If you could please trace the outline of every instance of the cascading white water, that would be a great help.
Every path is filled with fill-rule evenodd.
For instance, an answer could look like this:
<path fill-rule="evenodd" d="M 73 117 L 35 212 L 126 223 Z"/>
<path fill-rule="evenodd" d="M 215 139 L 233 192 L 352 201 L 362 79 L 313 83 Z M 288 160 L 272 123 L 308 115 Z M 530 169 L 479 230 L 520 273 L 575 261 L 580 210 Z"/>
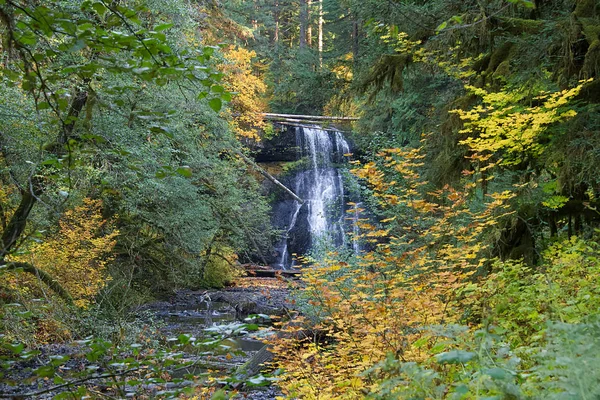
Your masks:
<path fill-rule="evenodd" d="M 284 218 L 286 223 L 284 226 L 285 236 L 278 247 L 279 259 L 278 263 L 283 269 L 292 266 L 293 262 L 289 249 L 289 242 L 303 242 L 294 247 L 302 247 L 305 252 L 320 242 L 327 242 L 337 246 L 346 246 L 346 233 L 345 228 L 347 224 L 345 193 L 342 174 L 335 164 L 341 164 L 347 161 L 347 155 L 350 151 L 350 146 L 340 131 L 328 131 L 315 127 L 297 127 L 296 132 L 296 142 L 299 152 L 299 158 L 306 157 L 309 164 L 307 169 L 298 172 L 294 175 L 290 183 L 291 189 L 305 201 L 304 205 L 295 202 L 287 207 Z M 348 229 L 354 231 L 354 227 L 348 226 Z M 298 238 L 308 236 L 303 240 Z"/>

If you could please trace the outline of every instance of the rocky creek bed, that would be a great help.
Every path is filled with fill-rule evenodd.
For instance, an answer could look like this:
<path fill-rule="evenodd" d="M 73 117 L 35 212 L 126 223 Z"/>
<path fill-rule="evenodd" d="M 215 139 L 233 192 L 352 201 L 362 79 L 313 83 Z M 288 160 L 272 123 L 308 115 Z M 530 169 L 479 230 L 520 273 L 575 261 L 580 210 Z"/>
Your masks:
<path fill-rule="evenodd" d="M 166 301 L 159 301 L 148 304 L 135 311 L 144 318 L 151 318 L 159 327 L 153 339 L 162 342 L 181 341 L 181 337 L 212 342 L 210 347 L 199 347 L 182 346 L 177 356 L 180 360 L 187 360 L 191 365 L 176 370 L 169 378 L 176 378 L 175 383 L 163 382 L 153 385 L 143 384 L 144 398 L 151 398 L 166 389 L 190 385 L 189 374 L 196 375 L 211 369 L 219 377 L 239 376 L 240 368 L 264 347 L 263 340 L 275 332 L 270 326 L 270 316 L 284 317 L 288 312 L 288 281 L 276 278 L 244 278 L 236 286 L 221 290 L 181 291 Z M 59 387 L 62 382 L 51 379 L 36 379 L 34 371 L 62 357 L 69 359 L 59 367 L 61 372 L 76 371 L 82 372 L 94 364 L 84 356 L 84 346 L 76 344 L 52 344 L 35 349 L 35 356 L 11 363 L 0 380 L 0 398 L 49 398 L 72 387 Z M 255 387 L 241 379 L 228 382 L 228 387 L 238 391 L 237 398 L 259 399 L 273 399 L 280 394 L 273 385 Z M 101 379 L 91 379 L 81 383 L 98 389 L 98 397 L 113 398 L 109 389 L 103 394 Z M 128 397 L 137 398 L 135 394 L 141 388 L 128 386 L 127 391 Z M 93 373 L 100 375 L 107 372 L 100 369 Z M 57 386 L 57 391 L 43 392 Z M 66 383 L 74 380 L 66 378 Z"/>

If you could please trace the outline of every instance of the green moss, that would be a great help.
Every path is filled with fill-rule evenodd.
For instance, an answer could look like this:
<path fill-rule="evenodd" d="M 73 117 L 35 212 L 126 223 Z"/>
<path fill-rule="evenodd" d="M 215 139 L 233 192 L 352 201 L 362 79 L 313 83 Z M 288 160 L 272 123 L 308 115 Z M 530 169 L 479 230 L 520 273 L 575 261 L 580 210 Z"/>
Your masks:
<path fill-rule="evenodd" d="M 481 72 L 486 70 L 489 65 L 491 57 L 489 54 L 477 60 L 474 64 L 473 63 L 472 69 L 477 72 Z"/>
<path fill-rule="evenodd" d="M 600 40 L 595 40 L 590 46 L 586 54 L 583 67 L 582 72 L 585 78 L 592 77 L 600 75 Z"/>
<path fill-rule="evenodd" d="M 597 0 L 578 0 L 576 3 L 576 7 L 574 13 L 576 16 L 581 18 L 586 17 L 590 17 L 595 16 L 598 8 Z"/>
<path fill-rule="evenodd" d="M 596 104 L 600 103 L 600 79 L 597 79 L 584 85 L 578 96 L 574 99 L 592 103 L 596 103 Z"/>
<path fill-rule="evenodd" d="M 495 80 L 501 80 L 505 81 L 508 76 L 509 76 L 510 72 L 510 60 L 506 60 L 501 63 L 500 63 L 491 77 Z"/>
<path fill-rule="evenodd" d="M 581 24 L 584 36 L 589 44 L 591 45 L 592 43 L 600 38 L 600 21 L 594 18 L 580 18 L 579 20 Z"/>
<path fill-rule="evenodd" d="M 506 42 L 492 53 L 488 66 L 485 72 L 485 77 L 489 77 L 494 80 L 500 80 L 505 81 L 510 71 L 510 61 L 515 52 L 515 46 L 510 42 Z"/>
<path fill-rule="evenodd" d="M 374 66 L 371 71 L 367 76 L 362 85 L 363 92 L 374 86 L 377 91 L 381 90 L 387 82 L 394 93 L 400 92 L 403 88 L 403 79 L 402 74 L 407 65 L 412 61 L 412 56 L 405 54 L 395 54 L 391 55 L 383 55 L 380 59 Z"/>
<path fill-rule="evenodd" d="M 540 33 L 543 28 L 545 23 L 543 20 L 539 20 L 516 18 L 499 18 L 499 27 L 504 31 L 512 34 L 518 36 L 525 33 L 530 34 L 535 34 Z"/>
<path fill-rule="evenodd" d="M 491 75 L 501 63 L 508 59 L 510 55 L 513 45 L 514 44 L 510 42 L 506 42 L 492 53 L 488 67 L 486 71 L 487 75 Z"/>

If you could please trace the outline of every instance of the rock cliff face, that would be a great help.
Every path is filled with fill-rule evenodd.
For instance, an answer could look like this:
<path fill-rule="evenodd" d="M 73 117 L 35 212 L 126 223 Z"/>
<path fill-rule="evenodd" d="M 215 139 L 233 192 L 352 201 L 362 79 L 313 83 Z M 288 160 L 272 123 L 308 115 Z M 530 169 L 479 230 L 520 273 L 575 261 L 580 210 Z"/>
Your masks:
<path fill-rule="evenodd" d="M 296 135 L 295 128 L 282 126 L 276 136 L 270 140 L 266 140 L 257 145 L 254 150 L 256 151 L 255 160 L 258 163 L 287 162 L 297 161 L 299 158 L 300 150 L 299 145 L 296 140 Z"/>

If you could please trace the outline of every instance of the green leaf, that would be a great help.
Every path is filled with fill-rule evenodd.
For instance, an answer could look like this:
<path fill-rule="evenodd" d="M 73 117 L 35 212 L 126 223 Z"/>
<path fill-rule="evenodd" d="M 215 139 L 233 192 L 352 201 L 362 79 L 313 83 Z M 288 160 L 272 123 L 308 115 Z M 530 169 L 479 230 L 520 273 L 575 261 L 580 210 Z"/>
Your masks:
<path fill-rule="evenodd" d="M 55 368 L 52 366 L 48 365 L 37 368 L 34 372 L 35 374 L 40 377 L 47 377 L 49 378 L 54 376 L 55 374 Z"/>
<path fill-rule="evenodd" d="M 65 356 L 55 355 L 54 356 L 50 356 L 51 364 L 56 367 L 65 364 L 70 358 L 70 357 L 66 355 Z"/>
<path fill-rule="evenodd" d="M 77 40 L 69 49 L 68 51 L 71 52 L 76 52 L 86 47 L 86 44 L 84 40 Z"/>
<path fill-rule="evenodd" d="M 214 47 L 206 46 L 208 47 L 204 47 L 203 52 L 205 56 L 209 57 L 214 53 L 215 49 Z"/>
<path fill-rule="evenodd" d="M 448 23 L 448 21 L 445 21 L 442 23 L 435 29 L 436 33 L 438 33 L 447 27 Z"/>
<path fill-rule="evenodd" d="M 17 312 L 16 314 L 20 317 L 25 319 L 29 318 L 33 316 L 33 313 L 30 311 L 24 311 L 22 312 Z"/>
<path fill-rule="evenodd" d="M 176 172 L 180 175 L 184 177 L 189 178 L 193 176 L 192 169 L 188 166 L 183 166 L 178 168 L 177 168 Z"/>
<path fill-rule="evenodd" d="M 17 355 L 22 353 L 25 347 L 24 344 L 20 343 L 16 344 L 5 344 L 4 346 L 8 349 L 14 354 Z"/>
<path fill-rule="evenodd" d="M 168 29 L 174 26 L 174 24 L 172 23 L 164 23 L 166 24 L 162 24 L 155 27 L 154 28 L 153 30 L 157 32 L 163 31 Z"/>
<path fill-rule="evenodd" d="M 190 342 L 191 340 L 191 336 L 186 334 L 180 334 L 177 339 L 182 344 L 186 344 Z"/>
<path fill-rule="evenodd" d="M 439 343 L 437 344 L 430 349 L 432 350 L 430 350 L 432 354 L 436 354 L 439 353 L 446 348 L 446 344 L 444 343 Z"/>
<path fill-rule="evenodd" d="M 460 384 L 454 389 L 454 393 L 459 395 L 462 396 L 464 396 L 469 393 L 469 388 L 464 384 Z M 463 397 L 459 397 L 461 398 Z"/>
<path fill-rule="evenodd" d="M 222 106 L 222 100 L 219 98 L 214 98 L 209 101 L 209 105 L 215 112 L 219 112 L 221 110 Z"/>
<path fill-rule="evenodd" d="M 92 8 L 101 16 L 105 16 L 104 15 L 108 10 L 106 6 L 102 3 L 100 2 L 96 2 L 92 4 Z"/>
<path fill-rule="evenodd" d="M 167 127 L 155 125 L 151 127 L 150 126 L 150 131 L 154 133 L 158 133 L 163 134 L 169 138 L 174 138 L 174 136 L 170 129 Z"/>
<path fill-rule="evenodd" d="M 227 399 L 226 392 L 223 390 L 219 390 L 212 395 L 211 400 L 225 400 Z"/>
<path fill-rule="evenodd" d="M 505 370 L 501 368 L 495 367 L 496 368 L 492 368 L 483 370 L 483 374 L 484 373 L 497 380 L 503 380 L 510 376 L 511 376 L 511 374 Z"/>
<path fill-rule="evenodd" d="M 476 353 L 460 350 L 453 350 L 441 353 L 435 356 L 438 362 L 444 364 L 457 364 L 466 363 L 476 357 Z"/>
<path fill-rule="evenodd" d="M 22 359 L 27 360 L 28 360 L 42 353 L 38 350 L 28 350 L 30 351 L 25 351 L 21 353 L 19 357 Z"/>
<path fill-rule="evenodd" d="M 427 343 L 429 338 L 427 336 L 423 336 L 412 344 L 412 347 L 417 348 L 417 349 L 422 347 Z"/>

